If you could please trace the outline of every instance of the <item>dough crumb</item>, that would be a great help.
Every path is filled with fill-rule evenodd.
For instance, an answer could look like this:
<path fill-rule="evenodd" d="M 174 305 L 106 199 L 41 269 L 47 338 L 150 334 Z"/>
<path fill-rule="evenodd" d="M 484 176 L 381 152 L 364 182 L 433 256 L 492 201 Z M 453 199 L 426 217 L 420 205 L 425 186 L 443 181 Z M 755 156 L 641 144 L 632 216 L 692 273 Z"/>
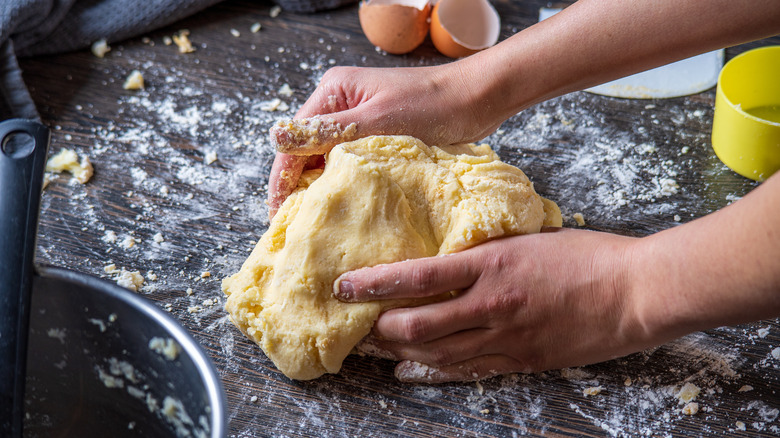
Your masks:
<path fill-rule="evenodd" d="M 115 377 L 107 373 L 102 369 L 100 367 L 96 366 L 98 372 L 98 376 L 100 380 L 101 380 L 105 387 L 110 388 L 124 388 L 124 382 L 121 378 Z"/>
<path fill-rule="evenodd" d="M 735 424 L 736 429 L 741 431 L 745 431 L 746 429 L 746 425 L 744 422 L 740 421 L 736 421 Z"/>
<path fill-rule="evenodd" d="M 230 31 L 231 35 L 237 38 L 241 36 L 240 32 L 236 29 L 230 29 Z"/>
<path fill-rule="evenodd" d="M 490 410 L 488 409 L 483 409 L 479 411 L 481 412 L 480 413 L 485 415 L 490 413 Z"/>
<path fill-rule="evenodd" d="M 104 267 L 104 272 L 113 276 L 113 278 L 119 286 L 124 287 L 137 293 L 145 284 L 145 280 L 139 271 L 129 271 L 123 268 L 117 268 L 115 264 L 109 264 Z"/>
<path fill-rule="evenodd" d="M 681 403 L 688 403 L 695 399 L 700 393 L 700 388 L 694 384 L 690 383 L 685 383 L 678 392 L 676 396 Z"/>
<path fill-rule="evenodd" d="M 678 193 L 679 189 L 679 186 L 675 179 L 669 178 L 662 178 L 659 183 L 660 187 L 660 194 L 663 196 L 670 196 Z"/>
<path fill-rule="evenodd" d="M 743 386 L 739 388 L 737 392 L 748 392 L 753 390 L 754 388 L 750 385 L 743 385 Z"/>
<path fill-rule="evenodd" d="M 138 70 L 133 70 L 128 76 L 126 80 L 123 85 L 124 90 L 139 90 L 144 89 L 144 79 L 142 73 Z"/>
<path fill-rule="evenodd" d="M 135 238 L 127 234 L 120 244 L 121 247 L 128 250 L 134 247 L 136 242 Z"/>
<path fill-rule="evenodd" d="M 288 83 L 284 83 L 280 88 L 278 91 L 278 94 L 284 97 L 292 97 L 293 93 L 292 89 Z"/>
<path fill-rule="evenodd" d="M 204 158 L 204 162 L 208 165 L 209 165 L 217 161 L 217 153 L 214 151 L 210 151 L 205 154 Z"/>
<path fill-rule="evenodd" d="M 91 46 L 91 51 L 93 55 L 99 58 L 103 58 L 111 49 L 107 43 L 106 39 L 101 39 L 94 42 Z"/>
<path fill-rule="evenodd" d="M 110 230 L 106 230 L 103 237 L 102 236 L 101 240 L 106 243 L 112 244 L 117 242 L 118 237 L 114 231 Z"/>
<path fill-rule="evenodd" d="M 580 227 L 585 226 L 586 223 L 583 214 L 578 212 L 578 213 L 573 214 L 572 218 L 575 220 L 576 224 Z"/>
<path fill-rule="evenodd" d="M 275 6 L 273 7 L 272 7 L 269 13 L 269 14 L 271 18 L 275 18 L 281 13 L 282 9 L 280 6 Z"/>
<path fill-rule="evenodd" d="M 681 410 L 682 414 L 689 415 L 694 415 L 699 412 L 699 407 L 698 403 L 695 402 L 691 402 L 687 404 Z"/>
<path fill-rule="evenodd" d="M 152 238 L 154 242 L 159 244 L 160 243 L 164 242 L 165 240 L 162 234 L 158 232 Z"/>
<path fill-rule="evenodd" d="M 172 36 L 172 40 L 176 45 L 178 47 L 179 53 L 185 54 L 194 52 L 195 48 L 193 47 L 189 37 L 190 31 L 185 29 L 180 31 Z"/>
<path fill-rule="evenodd" d="M 278 98 L 274 98 L 273 100 L 261 102 L 260 107 L 261 111 L 270 112 L 278 111 L 283 112 L 288 110 L 289 106 Z"/>
<path fill-rule="evenodd" d="M 153 337 L 148 344 L 149 349 L 163 356 L 170 361 L 177 359 L 181 351 L 181 348 L 177 342 L 171 338 L 167 338 Z"/>
<path fill-rule="evenodd" d="M 187 413 L 181 401 L 170 396 L 166 396 L 163 401 L 162 413 L 163 413 L 167 421 L 171 423 L 175 427 L 177 436 L 192 436 L 190 429 L 194 424 L 191 418 Z"/>
<path fill-rule="evenodd" d="M 249 30 L 253 33 L 257 33 L 258 32 L 262 29 L 262 25 L 260 23 L 257 22 L 253 23 Z"/>
<path fill-rule="evenodd" d="M 598 395 L 602 392 L 604 388 L 602 386 L 599 386 L 595 387 L 591 387 L 585 388 L 582 393 L 586 396 L 594 396 Z"/>
<path fill-rule="evenodd" d="M 771 352 L 772 357 L 778 360 L 780 360 L 780 347 L 773 349 Z"/>
<path fill-rule="evenodd" d="M 47 161 L 46 168 L 46 172 L 60 173 L 66 171 L 72 175 L 79 183 L 86 184 L 92 176 L 94 171 L 93 167 L 88 157 L 83 156 L 79 162 L 77 153 L 70 149 L 62 149 L 60 152 L 53 156 Z"/>

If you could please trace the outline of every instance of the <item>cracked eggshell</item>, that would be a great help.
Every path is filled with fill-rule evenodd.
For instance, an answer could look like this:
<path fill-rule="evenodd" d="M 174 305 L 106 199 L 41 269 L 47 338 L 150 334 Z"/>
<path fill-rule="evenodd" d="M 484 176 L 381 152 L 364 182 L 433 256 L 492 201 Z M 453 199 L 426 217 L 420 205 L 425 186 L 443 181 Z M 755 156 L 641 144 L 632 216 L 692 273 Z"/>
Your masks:
<path fill-rule="evenodd" d="M 404 54 L 410 52 L 419 46 L 424 40 L 428 32 L 431 6 L 428 0 L 369 0 L 361 2 L 359 10 L 359 20 L 364 33 L 370 42 L 381 49 L 392 54 Z"/>
<path fill-rule="evenodd" d="M 431 38 L 435 47 L 443 54 L 452 58 L 457 58 L 467 56 L 494 45 L 498 41 L 500 30 L 500 20 L 497 12 L 488 0 L 439 0 L 434 7 L 431 18 Z"/>

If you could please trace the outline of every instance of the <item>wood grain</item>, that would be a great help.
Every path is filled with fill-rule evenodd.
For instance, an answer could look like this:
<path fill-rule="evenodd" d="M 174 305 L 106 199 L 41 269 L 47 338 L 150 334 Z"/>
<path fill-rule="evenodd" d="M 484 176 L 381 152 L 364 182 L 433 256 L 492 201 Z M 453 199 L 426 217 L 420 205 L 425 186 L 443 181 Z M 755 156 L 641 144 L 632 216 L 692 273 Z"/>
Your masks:
<path fill-rule="evenodd" d="M 480 384 L 410 385 L 396 383 L 390 361 L 358 356 L 348 358 L 341 373 L 309 382 L 293 382 L 281 375 L 256 347 L 231 325 L 224 314 L 219 280 L 237 269 L 268 224 L 262 203 L 273 154 L 265 134 L 276 117 L 290 116 L 314 88 L 319 77 L 331 65 L 402 66 L 431 65 L 450 61 L 438 55 L 429 40 L 410 55 L 392 56 L 377 51 L 363 37 L 357 19 L 357 5 L 312 15 L 281 14 L 277 19 L 269 17 L 270 3 L 231 0 L 146 37 L 111 43 L 112 52 L 98 60 L 87 51 L 21 60 L 24 76 L 46 124 L 54 127 L 52 151 L 67 147 L 92 158 L 96 176 L 83 187 L 60 175 L 46 189 L 39 232 L 37 261 L 106 277 L 102 267 L 109 263 L 158 275 L 141 294 L 171 312 L 195 337 L 212 358 L 223 380 L 229 403 L 231 437 L 444 436 L 773 436 L 779 433 L 778 361 L 770 353 L 780 342 L 780 328 L 775 320 L 699 333 L 666 346 L 577 370 L 579 375 L 557 372 L 499 377 Z M 581 211 L 592 229 L 642 236 L 701 217 L 738 199 L 757 185 L 728 171 L 715 157 L 709 144 L 714 90 L 685 98 L 650 101 L 615 99 L 577 92 L 531 108 L 506 122 L 499 133 L 487 139 L 505 160 L 526 170 L 539 192 L 559 203 L 566 216 Z M 678 192 L 658 199 L 633 199 L 621 206 L 600 195 L 604 185 L 619 187 L 619 175 L 628 174 L 640 185 L 673 171 Z M 502 18 L 501 39 L 536 22 L 538 10 L 546 2 L 494 2 Z M 687 381 L 702 387 L 699 414 L 683 416 L 674 391 Z M 288 112 L 264 115 L 255 108 L 258 102 L 273 99 L 283 82 L 295 89 Z M 181 55 L 162 38 L 186 27 L 198 51 Z M 147 89 L 134 95 L 120 86 L 132 69 L 144 70 Z M 130 251 L 104 240 L 106 231 L 140 240 Z M 593 175 L 570 169 L 603 153 L 616 159 L 594 163 Z M 171 113 L 185 118 L 188 107 L 197 110 L 202 122 L 191 124 L 170 118 Z M 727 49 L 728 58 L 749 48 L 780 42 L 778 38 Z M 220 158 L 209 166 L 203 162 L 206 150 L 215 150 Z M 602 385 L 602 394 L 586 398 L 583 388 Z M 256 22 L 263 26 L 256 35 L 248 29 Z M 644 145 L 652 145 L 653 153 L 636 152 Z M 602 184 L 595 173 L 613 174 Z M 167 114 L 159 109 L 164 102 L 174 106 Z M 157 232 L 165 237 L 163 244 L 152 241 Z M 220 104 L 228 104 L 227 115 L 219 112 Z M 738 392 L 746 384 L 754 390 Z"/>

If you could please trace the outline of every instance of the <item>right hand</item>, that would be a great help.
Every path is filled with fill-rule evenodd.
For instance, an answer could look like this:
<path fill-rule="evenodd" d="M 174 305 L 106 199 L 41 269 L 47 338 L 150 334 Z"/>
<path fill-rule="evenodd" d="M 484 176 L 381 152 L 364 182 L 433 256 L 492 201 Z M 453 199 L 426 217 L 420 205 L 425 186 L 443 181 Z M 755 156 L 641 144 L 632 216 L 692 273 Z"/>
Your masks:
<path fill-rule="evenodd" d="M 395 375 L 402 381 L 432 383 L 476 380 L 513 372 L 527 373 L 595 363 L 626 355 L 667 340 L 647 333 L 639 322 L 643 309 L 636 307 L 637 294 L 654 293 L 631 284 L 633 272 L 632 258 L 640 239 L 590 231 L 552 228 L 543 233 L 497 239 L 454 254 L 417 259 L 355 270 L 341 275 L 334 285 L 334 296 L 345 302 L 356 302 L 433 297 L 452 290 L 461 291 L 454 298 L 416 307 L 397 308 L 381 313 L 367 342 L 369 353 L 400 362 Z"/>

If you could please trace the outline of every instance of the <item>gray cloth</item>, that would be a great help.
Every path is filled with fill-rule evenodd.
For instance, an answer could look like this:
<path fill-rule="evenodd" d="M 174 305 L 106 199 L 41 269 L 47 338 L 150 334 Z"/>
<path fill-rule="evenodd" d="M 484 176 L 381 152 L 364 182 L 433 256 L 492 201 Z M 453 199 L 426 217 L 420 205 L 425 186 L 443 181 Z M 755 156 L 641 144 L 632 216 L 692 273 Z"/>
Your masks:
<path fill-rule="evenodd" d="M 0 0 L 0 120 L 15 118 L 39 119 L 35 106 L 24 84 L 16 57 L 51 54 L 83 49 L 104 38 L 110 43 L 133 37 L 170 24 L 217 3 L 222 0 Z M 276 0 L 282 8 L 294 12 L 313 12 L 355 2 L 357 0 Z"/>
<path fill-rule="evenodd" d="M 274 0 L 283 10 L 293 12 L 302 12 L 307 13 L 336 8 L 357 2 L 357 0 Z"/>
<path fill-rule="evenodd" d="M 102 38 L 112 42 L 132 37 L 169 24 L 217 3 L 222 0 L 2 0 L 0 10 L 0 100 L 0 120 L 17 117 L 39 119 L 34 104 L 23 82 L 16 56 L 27 56 L 57 53 L 81 49 Z"/>

